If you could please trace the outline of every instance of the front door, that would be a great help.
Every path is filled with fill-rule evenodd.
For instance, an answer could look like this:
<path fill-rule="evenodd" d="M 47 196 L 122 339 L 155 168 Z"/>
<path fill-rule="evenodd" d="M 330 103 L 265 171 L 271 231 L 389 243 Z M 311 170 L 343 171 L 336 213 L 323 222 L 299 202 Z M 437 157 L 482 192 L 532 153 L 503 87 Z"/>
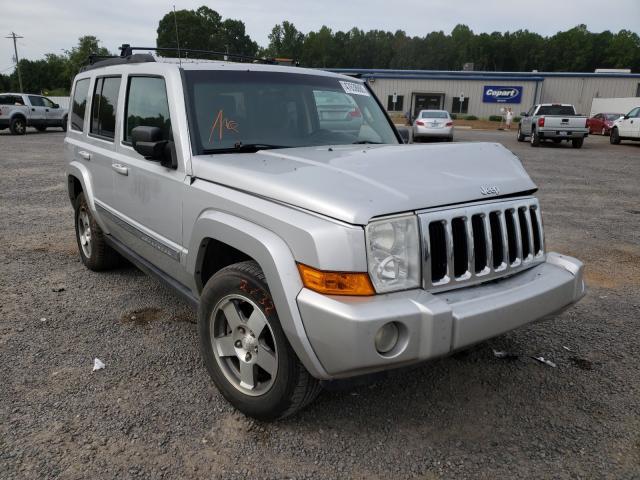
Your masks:
<path fill-rule="evenodd" d="M 442 108 L 443 94 L 429 94 L 415 93 L 414 96 L 414 107 L 413 118 L 417 118 L 418 114 L 421 110 L 438 110 Z"/>
<path fill-rule="evenodd" d="M 182 247 L 182 200 L 186 176 L 183 163 L 172 169 L 162 165 L 158 161 L 146 159 L 133 149 L 131 141 L 132 130 L 137 126 L 158 127 L 162 134 L 162 140 L 173 142 L 170 112 L 165 79 L 159 76 L 130 76 L 128 78 L 120 133 L 121 137 L 113 166 L 114 215 L 118 218 L 117 236 L 136 253 L 182 283 L 186 283 L 180 263 L 185 253 Z"/>
<path fill-rule="evenodd" d="M 632 137 L 634 134 L 634 128 L 639 121 L 640 123 L 640 107 L 636 107 L 629 112 L 626 117 L 621 120 L 618 127 L 619 131 L 619 135 L 623 137 Z"/>
<path fill-rule="evenodd" d="M 47 126 L 60 126 L 62 122 L 63 110 L 52 101 L 46 97 L 42 97 L 46 110 Z"/>

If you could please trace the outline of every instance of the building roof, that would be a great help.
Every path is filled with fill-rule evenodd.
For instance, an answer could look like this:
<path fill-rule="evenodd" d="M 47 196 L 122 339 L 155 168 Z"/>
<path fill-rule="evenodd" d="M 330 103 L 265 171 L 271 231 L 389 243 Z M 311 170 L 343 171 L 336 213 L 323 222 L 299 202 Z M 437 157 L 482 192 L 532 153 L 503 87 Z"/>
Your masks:
<path fill-rule="evenodd" d="M 636 78 L 640 81 L 640 74 L 624 73 L 567 72 L 505 72 L 483 71 L 459 71 L 437 70 L 413 70 L 383 69 L 336 68 L 327 70 L 348 75 L 358 75 L 363 78 L 398 79 L 417 79 L 464 80 L 502 80 L 525 81 L 544 81 L 545 78 L 556 77 L 609 78 Z"/>

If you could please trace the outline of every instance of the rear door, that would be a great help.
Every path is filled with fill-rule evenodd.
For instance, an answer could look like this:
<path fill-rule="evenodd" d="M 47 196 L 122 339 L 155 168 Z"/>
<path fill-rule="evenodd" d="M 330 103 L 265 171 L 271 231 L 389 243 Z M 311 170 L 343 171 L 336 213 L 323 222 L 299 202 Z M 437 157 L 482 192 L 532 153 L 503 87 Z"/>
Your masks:
<path fill-rule="evenodd" d="M 117 123 L 117 112 L 118 102 L 121 85 L 121 76 L 104 76 L 96 77 L 92 85 L 91 114 L 89 120 L 89 130 L 86 143 L 78 154 L 90 165 L 96 208 L 100 216 L 108 226 L 108 231 L 113 228 L 113 222 L 111 217 L 105 214 L 112 209 L 113 196 L 112 159 L 115 154 L 115 142 Z"/>
<path fill-rule="evenodd" d="M 182 198 L 186 174 L 183 162 L 178 162 L 177 168 L 168 168 L 155 161 L 146 159 L 134 150 L 131 141 L 132 130 L 138 126 L 158 127 L 161 131 L 163 140 L 174 142 L 166 79 L 159 75 L 129 75 L 127 79 L 122 119 L 122 125 L 119 129 L 118 155 L 116 156 L 113 173 L 114 198 L 113 205 L 119 224 L 116 228 L 117 234 L 126 245 L 164 272 L 184 283 L 184 274 L 179 262 L 183 256 L 182 239 Z"/>
<path fill-rule="evenodd" d="M 47 109 L 44 101 L 42 97 L 35 95 L 27 95 L 29 103 L 31 104 L 30 109 L 30 118 L 28 123 L 32 126 L 46 126 L 47 122 Z"/>

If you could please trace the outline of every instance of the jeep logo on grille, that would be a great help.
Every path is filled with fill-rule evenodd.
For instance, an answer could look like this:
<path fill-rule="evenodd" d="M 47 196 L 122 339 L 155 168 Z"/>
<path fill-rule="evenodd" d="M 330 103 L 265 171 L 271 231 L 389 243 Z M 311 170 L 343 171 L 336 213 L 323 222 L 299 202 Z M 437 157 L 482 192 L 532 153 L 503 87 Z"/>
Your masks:
<path fill-rule="evenodd" d="M 498 187 L 496 186 L 481 186 L 480 189 L 482 195 L 499 195 L 500 192 Z"/>

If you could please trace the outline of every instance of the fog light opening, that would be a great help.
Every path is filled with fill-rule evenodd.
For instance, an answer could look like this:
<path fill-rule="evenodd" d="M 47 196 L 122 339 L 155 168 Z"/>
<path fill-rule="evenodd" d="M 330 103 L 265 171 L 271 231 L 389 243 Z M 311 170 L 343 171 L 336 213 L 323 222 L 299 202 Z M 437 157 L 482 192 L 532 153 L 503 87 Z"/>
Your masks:
<path fill-rule="evenodd" d="M 388 353 L 396 347 L 399 339 L 399 329 L 396 322 L 391 322 L 382 326 L 377 332 L 375 336 L 375 346 L 378 353 L 383 354 Z"/>

